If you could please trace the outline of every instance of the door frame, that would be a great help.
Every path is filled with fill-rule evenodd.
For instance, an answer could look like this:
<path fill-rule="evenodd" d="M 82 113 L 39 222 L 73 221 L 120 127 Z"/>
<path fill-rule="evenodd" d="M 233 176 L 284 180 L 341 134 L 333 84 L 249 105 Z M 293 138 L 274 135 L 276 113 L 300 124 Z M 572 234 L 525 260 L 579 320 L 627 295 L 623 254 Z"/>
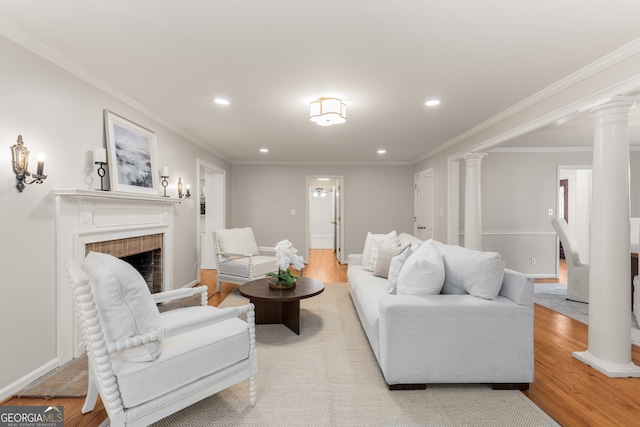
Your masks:
<path fill-rule="evenodd" d="M 306 207 L 306 220 L 305 224 L 306 228 L 306 249 L 305 258 L 308 262 L 309 258 L 311 240 L 310 219 L 310 197 L 309 187 L 311 186 L 310 182 L 319 178 L 328 178 L 333 180 L 337 180 L 337 185 L 333 196 L 336 200 L 333 202 L 338 204 L 338 215 L 336 235 L 338 247 L 336 256 L 339 263 L 342 264 L 346 263 L 344 251 L 344 232 L 345 228 L 344 219 L 344 197 L 345 181 L 343 175 L 323 174 L 315 174 L 313 175 L 307 175 L 305 181 Z"/>
<path fill-rule="evenodd" d="M 203 191 L 202 180 L 205 179 L 207 173 L 217 174 L 221 175 L 222 182 L 221 186 L 222 190 L 221 194 L 216 196 L 214 203 L 218 203 L 221 207 L 222 217 L 221 216 L 222 227 L 226 228 L 226 187 L 227 183 L 226 178 L 226 170 L 202 159 L 198 157 L 197 162 L 198 178 L 197 183 L 198 211 L 199 209 L 200 198 Z M 213 257 L 213 243 L 212 236 L 210 241 L 206 235 L 206 228 L 207 217 L 212 211 L 207 209 L 205 204 L 205 218 L 204 231 L 201 222 L 201 214 L 196 215 L 198 243 L 197 248 L 198 264 L 200 268 L 197 269 L 197 277 L 200 282 L 200 270 L 206 266 L 202 266 L 202 245 L 200 239 L 204 238 L 205 248 L 209 248 Z M 205 234 L 202 238 L 200 234 L 204 232 Z M 210 203 L 210 200 L 205 203 Z"/>
<path fill-rule="evenodd" d="M 427 177 L 431 177 L 431 221 L 430 225 L 431 229 L 431 238 L 434 238 L 434 222 L 435 224 L 434 215 L 434 190 L 435 186 L 433 185 L 434 173 L 433 168 L 429 168 L 414 174 L 414 221 L 413 230 L 414 236 L 418 237 L 419 233 L 418 226 L 419 220 L 422 220 L 422 194 L 423 194 L 421 186 L 422 178 Z"/>

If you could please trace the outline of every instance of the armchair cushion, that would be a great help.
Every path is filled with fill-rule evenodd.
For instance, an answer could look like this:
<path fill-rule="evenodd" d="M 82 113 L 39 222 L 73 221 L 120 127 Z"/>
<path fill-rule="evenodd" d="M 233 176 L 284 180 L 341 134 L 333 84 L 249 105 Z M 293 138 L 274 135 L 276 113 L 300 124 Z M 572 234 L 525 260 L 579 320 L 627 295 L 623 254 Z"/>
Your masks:
<path fill-rule="evenodd" d="M 82 268 L 90 279 L 94 294 L 106 341 L 112 342 L 125 338 L 143 334 L 160 327 L 160 314 L 152 298 L 147 284 L 142 276 L 129 264 L 124 261 L 110 255 L 102 253 L 90 252 L 84 260 Z M 122 351 L 122 356 L 125 360 L 133 362 L 143 362 L 155 360 L 160 353 L 160 342 L 155 341 Z"/>
<path fill-rule="evenodd" d="M 249 257 L 244 258 L 234 258 L 220 264 L 219 271 L 222 274 L 243 277 L 249 277 Z M 260 255 L 260 256 L 252 256 L 253 270 L 253 277 L 259 277 L 265 275 L 266 273 L 278 271 L 278 267 L 276 265 L 276 258 L 274 257 Z"/>
<path fill-rule="evenodd" d="M 219 247 L 222 252 L 253 255 L 260 255 L 259 251 L 252 228 L 246 226 L 245 228 L 219 229 L 215 231 Z"/>
<path fill-rule="evenodd" d="M 112 357 L 113 369 L 117 379 L 123 406 L 129 408 L 151 401 L 163 395 L 168 394 L 198 380 L 230 367 L 241 361 L 247 363 L 249 351 L 249 336 L 246 322 L 238 319 L 231 319 L 223 322 L 164 339 L 160 356 L 153 363 L 132 363 L 120 357 Z M 241 364 L 238 369 L 245 367 Z"/>

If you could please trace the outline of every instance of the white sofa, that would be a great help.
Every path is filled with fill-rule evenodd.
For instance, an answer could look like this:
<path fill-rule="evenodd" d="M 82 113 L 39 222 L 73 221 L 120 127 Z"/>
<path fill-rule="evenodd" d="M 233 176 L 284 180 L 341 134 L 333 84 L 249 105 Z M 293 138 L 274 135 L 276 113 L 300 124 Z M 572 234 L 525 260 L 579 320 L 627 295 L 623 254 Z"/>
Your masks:
<path fill-rule="evenodd" d="M 437 243 L 444 265 L 444 278 L 443 293 L 432 295 L 389 294 L 389 279 L 374 276 L 373 272 L 362 270 L 363 255 L 348 255 L 348 271 L 349 291 L 361 323 L 386 381 L 391 389 L 424 388 L 429 383 L 489 383 L 496 389 L 513 388 L 525 390 L 534 379 L 533 315 L 533 279 L 517 272 L 505 269 L 498 295 L 493 299 L 478 298 L 456 288 L 463 280 L 478 280 L 475 263 L 488 252 L 472 251 L 464 248 Z"/>

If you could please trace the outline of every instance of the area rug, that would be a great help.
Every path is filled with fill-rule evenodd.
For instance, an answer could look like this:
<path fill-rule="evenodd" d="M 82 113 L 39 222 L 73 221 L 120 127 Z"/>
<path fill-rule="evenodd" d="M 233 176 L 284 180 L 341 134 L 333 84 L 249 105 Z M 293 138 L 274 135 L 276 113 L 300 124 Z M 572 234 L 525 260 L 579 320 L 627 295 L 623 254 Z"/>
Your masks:
<path fill-rule="evenodd" d="M 301 301 L 301 334 L 297 335 L 283 325 L 256 325 L 256 338 L 259 364 L 257 405 L 249 407 L 247 382 L 242 382 L 158 422 L 154 426 L 409 426 L 554 426 L 558 425 L 519 391 L 496 391 L 485 385 L 429 385 L 425 391 L 389 391 L 359 322 L 345 284 L 329 284 L 321 295 Z M 245 303 L 246 299 L 233 293 L 221 306 L 231 306 Z"/>
<path fill-rule="evenodd" d="M 88 376 L 88 361 L 86 355 L 82 356 L 67 363 L 57 368 L 31 383 L 18 392 L 13 395 L 17 398 L 42 398 L 46 399 L 66 397 L 82 397 L 86 396 Z"/>
<path fill-rule="evenodd" d="M 579 321 L 588 325 L 588 316 L 589 304 L 572 301 L 566 299 L 566 295 L 567 283 L 561 283 L 555 284 L 537 283 L 534 286 L 534 302 L 566 316 Z M 635 316 L 631 312 L 631 321 L 630 328 L 631 340 L 634 345 L 640 346 L 640 329 L 636 321 Z"/>

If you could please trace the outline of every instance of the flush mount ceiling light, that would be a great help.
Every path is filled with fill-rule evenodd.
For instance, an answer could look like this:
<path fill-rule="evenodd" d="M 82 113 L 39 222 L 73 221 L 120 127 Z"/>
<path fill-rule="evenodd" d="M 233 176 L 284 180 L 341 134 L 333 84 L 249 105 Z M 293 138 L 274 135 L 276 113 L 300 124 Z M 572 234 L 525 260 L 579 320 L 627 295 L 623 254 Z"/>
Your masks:
<path fill-rule="evenodd" d="M 329 126 L 346 122 L 346 106 L 340 99 L 334 98 L 320 98 L 309 103 L 310 113 L 310 120 L 315 123 L 321 126 Z"/>

